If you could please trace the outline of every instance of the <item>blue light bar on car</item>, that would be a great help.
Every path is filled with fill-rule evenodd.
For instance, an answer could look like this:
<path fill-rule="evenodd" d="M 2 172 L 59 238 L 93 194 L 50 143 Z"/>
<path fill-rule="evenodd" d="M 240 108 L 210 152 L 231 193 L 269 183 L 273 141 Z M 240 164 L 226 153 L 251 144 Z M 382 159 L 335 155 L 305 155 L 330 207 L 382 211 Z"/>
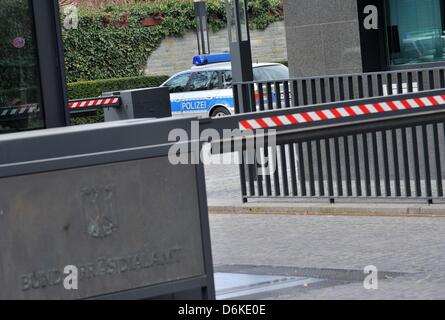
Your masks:
<path fill-rule="evenodd" d="M 193 65 L 199 66 L 209 64 L 217 63 L 230 62 L 231 58 L 230 53 L 216 53 L 218 54 L 214 54 L 198 55 L 193 57 Z"/>

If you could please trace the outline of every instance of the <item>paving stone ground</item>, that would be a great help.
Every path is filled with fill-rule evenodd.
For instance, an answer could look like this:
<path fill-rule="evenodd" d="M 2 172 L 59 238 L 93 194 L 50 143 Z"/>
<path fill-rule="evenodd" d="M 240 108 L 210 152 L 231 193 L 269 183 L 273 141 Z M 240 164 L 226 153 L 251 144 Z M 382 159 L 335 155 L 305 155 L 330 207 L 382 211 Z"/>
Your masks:
<path fill-rule="evenodd" d="M 365 216 L 302 216 L 271 214 L 211 214 L 210 218 L 214 261 L 217 271 L 232 266 L 236 269 L 243 269 L 238 265 L 261 266 L 268 266 L 270 270 L 278 270 L 269 267 L 286 267 L 297 270 L 307 269 L 322 270 L 355 270 L 355 274 L 360 274 L 366 265 L 374 265 L 382 272 L 395 272 L 404 274 L 379 281 L 379 290 L 372 291 L 364 289 L 362 281 L 331 282 L 331 286 L 309 286 L 303 289 L 299 288 L 270 293 L 267 299 L 445 299 L 445 217 L 399 217 Z M 210 206 L 213 203 L 233 205 L 241 202 L 238 165 L 206 165 L 207 193 Z"/>
<path fill-rule="evenodd" d="M 405 275 L 379 281 L 379 290 L 372 291 L 365 290 L 362 283 L 358 282 L 328 287 L 272 293 L 268 298 L 279 299 L 445 299 L 445 218 L 358 217 L 337 217 L 258 215 L 210 215 L 214 260 L 215 266 L 237 265 L 281 266 L 299 268 L 350 270 L 363 270 L 365 266 L 374 265 L 382 272 L 399 272 Z"/>

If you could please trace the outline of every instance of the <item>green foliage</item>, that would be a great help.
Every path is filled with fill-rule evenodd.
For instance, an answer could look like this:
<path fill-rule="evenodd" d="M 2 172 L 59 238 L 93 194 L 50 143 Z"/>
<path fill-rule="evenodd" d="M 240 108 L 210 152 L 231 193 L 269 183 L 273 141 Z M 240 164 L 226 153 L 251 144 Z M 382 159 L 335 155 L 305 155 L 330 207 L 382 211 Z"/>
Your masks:
<path fill-rule="evenodd" d="M 279 63 L 288 67 L 288 61 L 287 60 L 285 61 L 278 61 L 275 63 Z"/>
<path fill-rule="evenodd" d="M 84 81 L 72 83 L 68 83 L 68 99 L 75 99 L 88 98 L 100 96 L 103 92 L 107 92 L 123 90 L 154 87 L 159 86 L 169 78 L 166 76 L 137 76 L 139 77 L 118 78 L 102 80 Z"/>
<path fill-rule="evenodd" d="M 77 82 L 68 84 L 68 98 L 72 99 L 91 98 L 99 96 L 105 92 L 133 89 L 154 87 L 158 87 L 169 78 L 166 76 L 140 76 L 138 77 L 134 77 L 110 79 L 103 80 L 85 81 Z M 81 117 L 76 117 L 72 118 L 72 124 L 75 125 L 103 122 L 104 120 L 104 116 L 103 111 L 98 111 L 93 116 Z"/>
<path fill-rule="evenodd" d="M 80 11 L 79 24 L 77 29 L 63 31 L 65 51 L 68 82 L 135 76 L 142 74 L 148 57 L 160 44 L 166 36 L 181 36 L 188 30 L 194 30 L 195 26 L 193 0 L 159 0 L 152 2 L 143 2 L 130 5 L 118 6 L 111 6 L 101 9 Z M 271 23 L 280 19 L 281 5 L 280 0 L 249 0 L 249 15 L 252 28 L 264 29 Z M 215 31 L 220 30 L 226 26 L 226 15 L 225 0 L 208 0 L 208 18 L 211 29 Z M 162 22 L 159 26 L 144 27 L 141 23 L 143 19 L 152 17 L 159 18 Z"/>

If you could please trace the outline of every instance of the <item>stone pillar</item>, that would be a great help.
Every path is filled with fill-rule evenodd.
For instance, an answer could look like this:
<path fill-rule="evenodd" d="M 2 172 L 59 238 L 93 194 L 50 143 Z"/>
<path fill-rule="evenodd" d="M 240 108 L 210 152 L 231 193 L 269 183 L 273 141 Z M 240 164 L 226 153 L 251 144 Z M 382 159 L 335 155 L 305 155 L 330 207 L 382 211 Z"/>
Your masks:
<path fill-rule="evenodd" d="M 290 71 L 292 77 L 300 77 L 362 72 L 362 65 L 357 4 L 357 0 L 284 0 L 285 23 L 287 38 L 287 46 Z"/>

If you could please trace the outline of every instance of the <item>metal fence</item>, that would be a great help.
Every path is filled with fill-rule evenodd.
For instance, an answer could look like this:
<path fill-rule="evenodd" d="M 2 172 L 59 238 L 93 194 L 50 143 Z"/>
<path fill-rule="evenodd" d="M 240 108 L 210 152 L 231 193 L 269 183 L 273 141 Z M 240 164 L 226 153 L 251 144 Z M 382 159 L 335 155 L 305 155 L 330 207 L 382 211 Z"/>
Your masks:
<path fill-rule="evenodd" d="M 256 199 L 276 199 L 336 201 L 426 201 L 430 203 L 444 200 L 445 154 L 445 126 L 442 120 L 430 119 L 407 124 L 402 122 L 386 123 L 384 127 L 359 127 L 348 134 L 341 129 L 332 131 L 330 135 L 308 140 L 289 141 L 274 148 L 267 148 L 260 150 L 264 157 L 273 155 L 277 170 L 268 173 L 256 165 L 240 165 L 243 200 Z M 445 68 L 428 69 L 304 78 L 270 82 L 243 83 L 234 85 L 235 98 L 242 89 L 250 93 L 248 101 L 236 101 L 237 111 L 243 110 L 250 112 L 316 105 L 342 101 L 420 92 L 436 89 L 445 88 Z M 359 105 L 363 102 L 358 100 L 353 105 Z M 326 109 L 333 106 L 326 104 Z"/>

